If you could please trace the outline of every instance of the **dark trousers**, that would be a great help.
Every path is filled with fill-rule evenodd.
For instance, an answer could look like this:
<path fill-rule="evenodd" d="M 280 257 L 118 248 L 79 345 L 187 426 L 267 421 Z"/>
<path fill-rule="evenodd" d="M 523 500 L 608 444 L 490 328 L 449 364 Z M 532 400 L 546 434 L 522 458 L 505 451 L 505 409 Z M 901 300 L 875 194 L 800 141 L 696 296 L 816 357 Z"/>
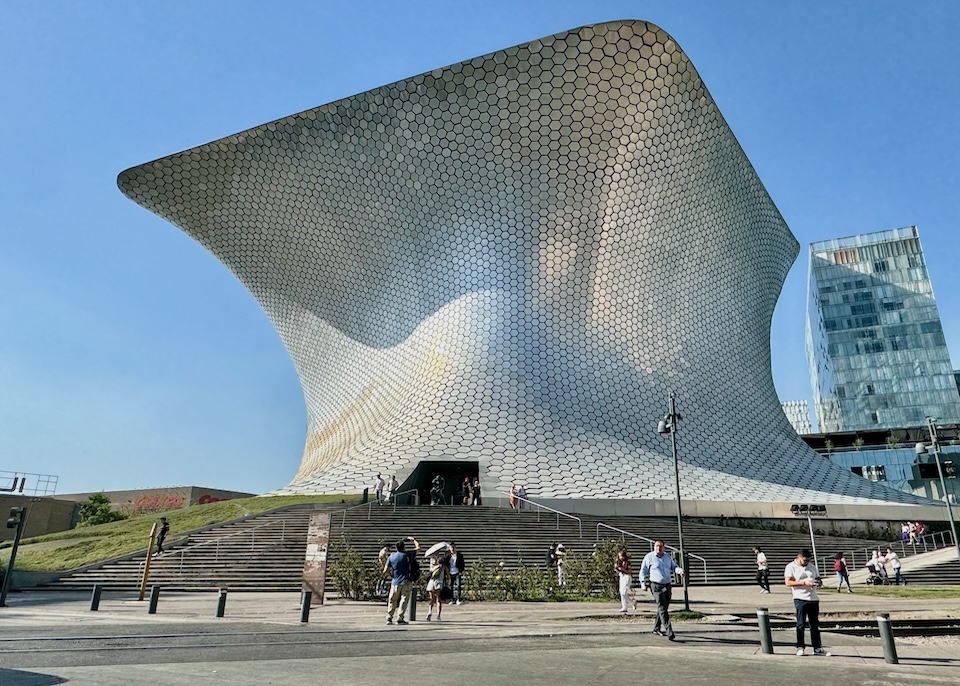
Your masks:
<path fill-rule="evenodd" d="M 814 649 L 818 649 L 822 647 L 819 625 L 819 601 L 809 601 L 795 598 L 794 601 L 796 612 L 796 635 L 797 637 L 796 648 L 805 648 L 804 627 L 806 623 L 809 623 L 811 641 Z"/>
<path fill-rule="evenodd" d="M 651 588 L 657 607 L 657 614 L 654 626 L 654 631 L 662 630 L 668 637 L 674 635 L 674 633 L 669 613 L 669 606 L 672 599 L 672 587 L 668 584 L 662 584 L 651 582 Z"/>
<path fill-rule="evenodd" d="M 162 533 L 157 536 L 156 542 L 156 552 L 161 553 L 165 552 L 163 546 L 165 540 L 166 534 Z"/>
<path fill-rule="evenodd" d="M 770 591 L 769 578 L 769 569 L 764 570 L 758 570 L 756 576 L 756 582 L 763 590 Z"/>
<path fill-rule="evenodd" d="M 451 576 L 451 583 L 453 595 L 453 602 L 461 601 L 462 598 L 463 572 Z"/>

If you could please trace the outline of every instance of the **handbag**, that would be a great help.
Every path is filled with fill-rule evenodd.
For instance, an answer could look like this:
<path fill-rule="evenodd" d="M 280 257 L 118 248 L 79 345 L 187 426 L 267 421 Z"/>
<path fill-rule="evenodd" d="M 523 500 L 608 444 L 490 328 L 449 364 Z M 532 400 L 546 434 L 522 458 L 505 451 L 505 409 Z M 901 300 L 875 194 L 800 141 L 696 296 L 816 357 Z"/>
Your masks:
<path fill-rule="evenodd" d="M 441 601 L 448 601 L 452 600 L 453 596 L 453 592 L 450 586 L 445 585 L 441 588 L 439 597 Z"/>

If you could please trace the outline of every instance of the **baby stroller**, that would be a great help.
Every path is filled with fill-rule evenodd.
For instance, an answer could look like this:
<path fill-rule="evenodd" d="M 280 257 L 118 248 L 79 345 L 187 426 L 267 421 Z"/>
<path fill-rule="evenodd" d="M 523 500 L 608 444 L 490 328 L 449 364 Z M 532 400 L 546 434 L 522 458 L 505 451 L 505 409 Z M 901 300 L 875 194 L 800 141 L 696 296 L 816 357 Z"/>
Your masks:
<path fill-rule="evenodd" d="M 868 576 L 865 582 L 868 585 L 874 585 L 878 586 L 890 584 L 890 581 L 886 574 L 881 574 L 873 565 L 867 565 Z"/>

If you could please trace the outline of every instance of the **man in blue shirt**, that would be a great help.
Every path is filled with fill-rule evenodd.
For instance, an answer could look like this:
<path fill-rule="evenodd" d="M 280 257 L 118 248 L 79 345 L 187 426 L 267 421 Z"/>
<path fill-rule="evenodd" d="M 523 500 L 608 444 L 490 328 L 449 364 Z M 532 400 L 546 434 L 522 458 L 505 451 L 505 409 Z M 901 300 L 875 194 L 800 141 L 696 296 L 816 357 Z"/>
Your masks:
<path fill-rule="evenodd" d="M 395 612 L 399 606 L 398 626 L 407 624 L 404 618 L 413 584 L 410 578 L 411 561 L 420 550 L 419 542 L 411 535 L 396 543 L 396 551 L 388 558 L 382 573 L 391 577 L 391 586 L 388 600 L 387 625 L 392 625 Z M 414 551 L 405 551 L 405 541 L 411 541 L 414 545 Z"/>
<path fill-rule="evenodd" d="M 676 640 L 669 614 L 669 605 L 672 598 L 671 590 L 674 571 L 681 576 L 684 570 L 676 564 L 670 555 L 665 554 L 665 543 L 659 539 L 654 542 L 654 549 L 643 558 L 640 571 L 640 584 L 641 590 L 646 590 L 648 583 L 657 604 L 657 614 L 655 624 L 652 633 L 656 635 L 666 635 L 670 641 Z"/>

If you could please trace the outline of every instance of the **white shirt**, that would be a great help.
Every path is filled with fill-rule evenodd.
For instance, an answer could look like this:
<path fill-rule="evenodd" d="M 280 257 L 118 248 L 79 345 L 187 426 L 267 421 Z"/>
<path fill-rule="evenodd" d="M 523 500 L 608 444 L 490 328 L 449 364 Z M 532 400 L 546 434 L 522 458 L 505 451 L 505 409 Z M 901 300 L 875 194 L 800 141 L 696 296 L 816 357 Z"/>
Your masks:
<path fill-rule="evenodd" d="M 799 581 L 815 580 L 817 576 L 816 569 L 810 561 L 806 566 L 802 566 L 795 560 L 786 565 L 784 573 L 784 578 Z M 815 586 L 791 586 L 792 594 L 792 598 L 810 601 L 815 601 L 819 600 Z"/>
<path fill-rule="evenodd" d="M 768 567 L 767 558 L 763 552 L 758 552 L 756 562 L 759 570 L 766 570 Z"/>
<path fill-rule="evenodd" d="M 892 564 L 893 569 L 900 569 L 901 565 L 898 555 L 892 551 L 885 556 L 884 561 Z"/>

